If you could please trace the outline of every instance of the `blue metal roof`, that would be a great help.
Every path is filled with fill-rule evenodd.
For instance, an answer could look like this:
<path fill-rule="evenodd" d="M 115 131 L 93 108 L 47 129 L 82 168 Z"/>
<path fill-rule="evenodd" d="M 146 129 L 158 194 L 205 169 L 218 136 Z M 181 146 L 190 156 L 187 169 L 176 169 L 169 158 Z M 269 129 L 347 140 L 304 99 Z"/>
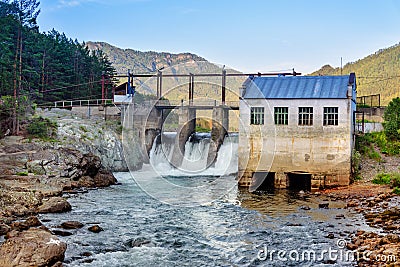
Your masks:
<path fill-rule="evenodd" d="M 261 98 L 266 99 L 315 99 L 319 98 L 328 99 L 343 99 L 347 98 L 348 85 L 352 85 L 354 91 L 356 89 L 355 76 L 353 73 L 349 75 L 337 76 L 290 76 L 268 77 L 249 77 L 244 84 L 245 92 L 242 98 L 253 99 L 257 99 Z"/>

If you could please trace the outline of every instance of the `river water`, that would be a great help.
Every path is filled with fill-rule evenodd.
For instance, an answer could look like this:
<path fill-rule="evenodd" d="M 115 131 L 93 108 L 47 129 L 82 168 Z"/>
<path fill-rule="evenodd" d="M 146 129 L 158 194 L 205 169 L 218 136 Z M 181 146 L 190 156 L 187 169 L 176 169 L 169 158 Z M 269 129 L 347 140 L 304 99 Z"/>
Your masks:
<path fill-rule="evenodd" d="M 324 197 L 306 192 L 297 192 L 285 190 L 277 190 L 273 192 L 248 192 L 237 187 L 235 169 L 237 170 L 237 137 L 228 137 L 220 148 L 217 160 L 213 166 L 207 166 L 206 154 L 209 144 L 208 137 L 197 137 L 186 144 L 184 168 L 176 169 L 169 166 L 168 159 L 172 154 L 173 134 L 169 133 L 157 139 L 150 154 L 150 165 L 145 165 L 142 170 L 130 173 L 114 173 L 120 184 L 103 189 L 91 190 L 83 194 L 70 194 L 68 200 L 72 206 L 72 211 L 64 214 L 44 214 L 39 217 L 49 229 L 56 230 L 63 221 L 78 221 L 86 224 L 82 229 L 68 230 L 72 235 L 59 238 L 68 243 L 65 260 L 66 266 L 329 266 L 355 266 L 354 256 L 344 248 L 344 243 L 349 241 L 349 235 L 357 229 L 368 229 L 360 214 L 355 214 L 345 209 L 345 203 L 330 201 Z M 99 225 L 105 230 L 99 233 L 91 233 L 87 228 L 94 224 Z M 320 202 L 329 202 L 329 209 L 319 209 Z"/>
<path fill-rule="evenodd" d="M 84 223 L 86 227 L 76 230 L 70 230 L 74 235 L 59 238 L 68 243 L 65 262 L 69 266 L 353 266 L 355 262 L 339 255 L 332 261 L 326 254 L 322 260 L 320 254 L 325 249 L 339 249 L 337 243 L 342 238 L 347 239 L 349 234 L 357 229 L 366 227 L 359 214 L 353 214 L 342 208 L 344 203 L 330 203 L 331 209 L 319 209 L 318 205 L 324 198 L 308 194 L 301 194 L 284 190 L 272 193 L 251 193 L 234 188 L 221 198 L 209 204 L 190 207 L 181 207 L 163 203 L 145 193 L 135 182 L 130 173 L 115 173 L 120 184 L 105 189 L 91 190 L 86 194 L 70 195 L 69 201 L 73 207 L 71 212 L 64 214 L 45 214 L 40 217 L 50 229 L 54 229 L 64 221 L 75 220 Z M 268 253 L 273 250 L 296 251 L 300 254 L 307 249 L 317 252 L 315 259 L 309 258 L 302 261 L 294 252 L 289 256 L 278 258 L 277 254 Z M 98 224 L 105 230 L 97 234 L 89 232 L 87 228 L 93 224 Z M 199 178 L 183 177 L 181 183 L 191 183 L 190 179 Z M 264 256 L 265 247 L 269 257 Z M 334 238 L 327 238 L 330 233 Z M 303 207 L 308 205 L 309 211 Z"/>

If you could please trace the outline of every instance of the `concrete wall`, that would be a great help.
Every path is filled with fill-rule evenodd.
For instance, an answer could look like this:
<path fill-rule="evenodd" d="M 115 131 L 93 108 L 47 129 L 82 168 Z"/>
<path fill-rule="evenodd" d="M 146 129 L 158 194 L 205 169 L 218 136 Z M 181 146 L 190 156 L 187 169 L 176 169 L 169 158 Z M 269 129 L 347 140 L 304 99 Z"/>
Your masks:
<path fill-rule="evenodd" d="M 99 117 L 109 119 L 115 119 L 119 118 L 120 114 L 121 111 L 117 107 L 113 106 L 107 106 L 103 107 L 95 106 L 83 106 L 81 107 L 74 107 L 71 109 L 71 113 L 78 116 L 82 118 L 89 119 L 92 117 Z"/>
<path fill-rule="evenodd" d="M 240 117 L 241 121 L 239 135 L 239 174 L 241 178 L 239 182 L 239 186 L 250 186 L 250 189 L 256 189 L 261 183 L 252 178 L 255 171 L 275 172 L 275 188 L 286 188 L 288 184 L 287 173 L 294 172 L 312 173 L 312 188 L 343 185 L 348 185 L 351 172 L 351 156 L 353 143 L 352 124 L 352 111 L 355 107 L 353 101 L 346 99 L 323 99 L 273 100 L 258 99 L 250 100 L 246 99 L 240 101 Z M 323 107 L 338 107 L 339 113 L 339 121 L 338 126 L 323 126 Z M 312 126 L 298 126 L 298 107 L 313 107 L 314 118 Z M 250 125 L 250 107 L 265 107 L 265 125 Z M 289 107 L 289 125 L 274 125 L 274 107 Z"/>
<path fill-rule="evenodd" d="M 383 118 L 384 112 L 386 108 L 384 107 L 373 107 L 369 108 L 358 108 L 357 110 L 361 112 L 364 112 L 364 119 L 369 121 L 378 122 L 383 122 L 384 120 Z"/>

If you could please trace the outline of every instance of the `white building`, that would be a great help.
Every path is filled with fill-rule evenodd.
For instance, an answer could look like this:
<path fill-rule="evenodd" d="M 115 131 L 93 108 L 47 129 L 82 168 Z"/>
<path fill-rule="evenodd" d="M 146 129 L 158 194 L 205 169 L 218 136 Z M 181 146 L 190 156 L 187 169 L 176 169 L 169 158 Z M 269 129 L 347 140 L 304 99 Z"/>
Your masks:
<path fill-rule="evenodd" d="M 252 190 L 263 188 L 280 188 L 295 187 L 308 190 L 345 185 L 349 184 L 351 173 L 351 161 L 354 144 L 354 132 L 356 101 L 356 82 L 355 73 L 342 76 L 290 76 L 268 77 L 249 77 L 243 85 L 240 102 L 239 161 L 239 185 L 248 187 Z"/>

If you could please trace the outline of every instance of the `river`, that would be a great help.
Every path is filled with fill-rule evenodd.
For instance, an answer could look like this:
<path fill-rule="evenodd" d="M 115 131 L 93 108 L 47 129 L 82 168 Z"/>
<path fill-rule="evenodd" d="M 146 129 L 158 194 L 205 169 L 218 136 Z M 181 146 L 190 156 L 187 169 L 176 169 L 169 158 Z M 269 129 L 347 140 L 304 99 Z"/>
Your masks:
<path fill-rule="evenodd" d="M 68 200 L 72 206 L 72 211 L 64 214 L 44 214 L 39 217 L 51 229 L 56 229 L 64 221 L 78 221 L 86 224 L 83 228 L 69 231 L 73 235 L 59 237 L 68 244 L 65 261 L 67 266 L 246 266 L 351 266 L 355 265 L 354 257 L 344 247 L 356 229 L 369 230 L 360 214 L 352 213 L 345 208 L 345 203 L 338 201 L 331 201 L 325 197 L 301 191 L 276 190 L 272 192 L 250 192 L 237 188 L 237 136 L 230 136 L 226 138 L 218 153 L 218 157 L 214 165 L 207 167 L 207 157 L 209 142 L 209 135 L 198 135 L 187 142 L 182 167 L 177 169 L 170 166 L 168 157 L 173 156 L 174 133 L 166 133 L 155 140 L 150 156 L 150 164 L 144 166 L 142 170 L 129 173 L 114 173 L 120 184 L 103 189 L 91 190 L 83 194 L 70 194 Z M 94 224 L 99 225 L 105 230 L 99 233 L 91 233 L 87 228 Z M 329 209 L 318 208 L 321 202 L 329 203 Z"/>
<path fill-rule="evenodd" d="M 69 201 L 73 208 L 71 212 L 64 214 L 44 214 L 40 217 L 50 229 L 54 229 L 64 221 L 69 220 L 79 221 L 85 224 L 83 228 L 71 231 L 73 235 L 59 238 L 68 243 L 65 262 L 67 266 L 353 266 L 354 262 L 338 254 L 333 259 L 326 254 L 320 257 L 323 250 L 335 249 L 341 252 L 346 251 L 339 248 L 337 243 L 348 239 L 348 235 L 358 229 L 366 227 L 360 215 L 351 213 L 344 209 L 344 203 L 330 202 L 330 209 L 320 209 L 317 204 L 327 199 L 308 193 L 301 193 L 284 190 L 271 193 L 260 192 L 250 193 L 234 187 L 221 198 L 208 204 L 189 207 L 185 207 L 163 203 L 145 193 L 136 183 L 130 173 L 115 173 L 120 184 L 103 189 L 91 190 L 87 193 L 69 195 Z M 92 224 L 98 224 L 105 230 L 97 234 L 89 232 L 87 228 Z M 316 257 L 302 260 L 300 256 L 306 249 L 315 251 Z M 196 177 L 182 177 L 180 182 L 191 184 Z M 273 250 L 287 251 L 285 257 L 278 258 L 278 253 L 269 253 Z M 172 198 L 176 192 L 170 192 Z M 140 171 L 134 175 L 141 175 Z"/>

